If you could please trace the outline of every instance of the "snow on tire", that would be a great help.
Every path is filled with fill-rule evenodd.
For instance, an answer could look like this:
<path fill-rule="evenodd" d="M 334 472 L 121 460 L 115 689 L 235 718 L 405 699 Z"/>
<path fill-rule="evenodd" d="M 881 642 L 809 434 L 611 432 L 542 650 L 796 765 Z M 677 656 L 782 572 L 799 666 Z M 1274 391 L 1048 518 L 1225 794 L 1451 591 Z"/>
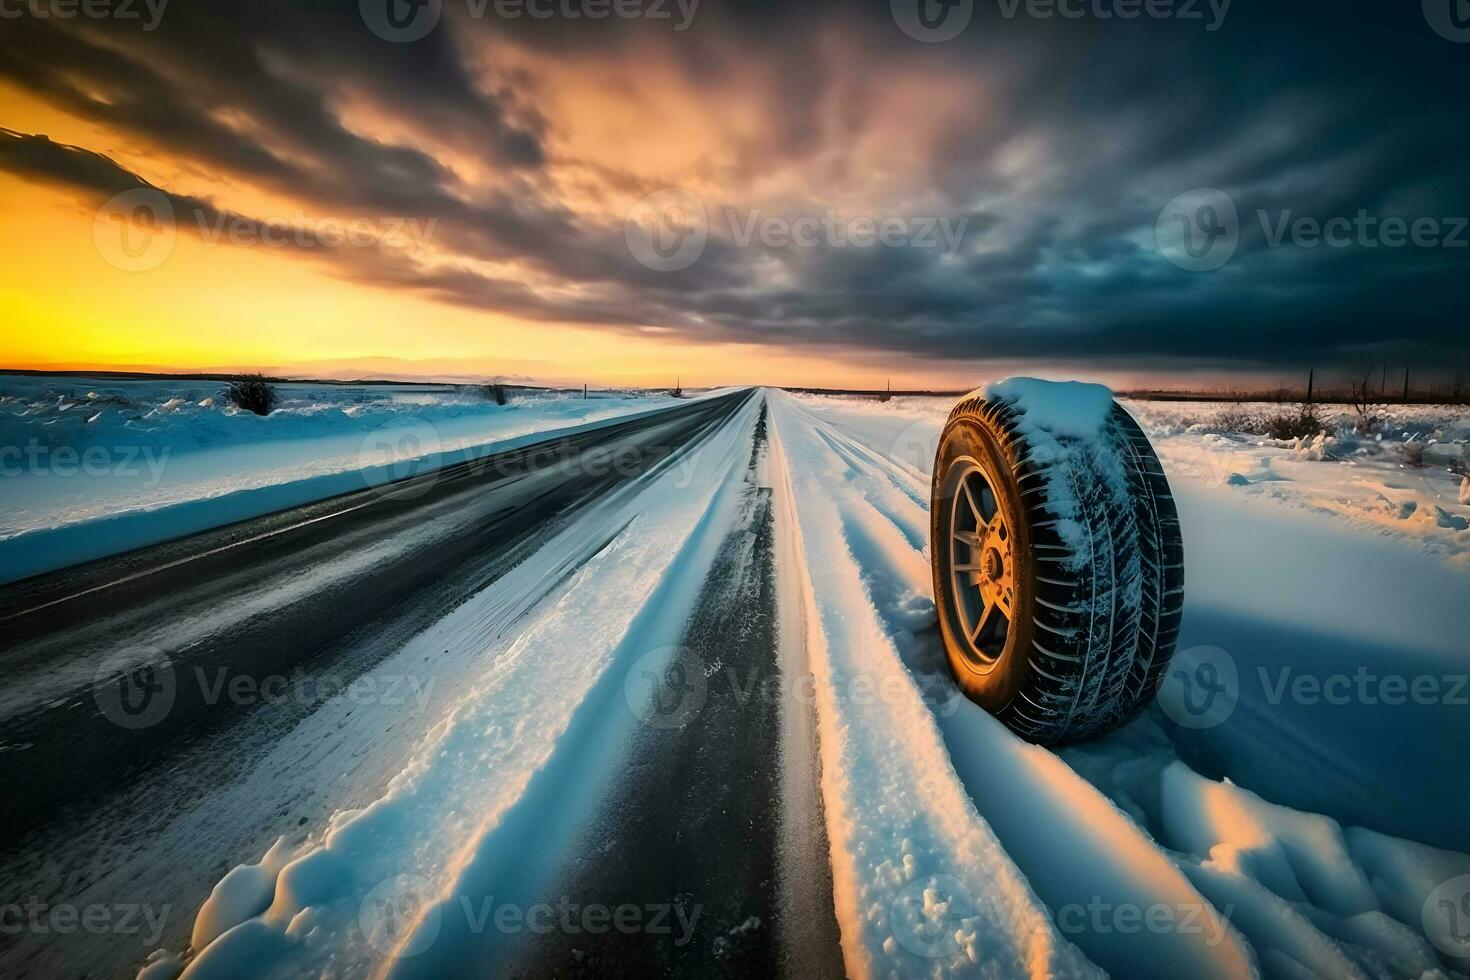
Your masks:
<path fill-rule="evenodd" d="M 950 666 L 961 690 L 1023 737 L 1045 745 L 1081 740 L 1109 731 L 1135 717 L 1151 700 L 1175 650 L 1183 598 L 1183 552 L 1179 520 L 1162 466 L 1142 430 L 1104 387 L 1013 378 L 968 395 L 952 411 L 938 444 L 931 502 L 931 553 L 940 627 Z"/>

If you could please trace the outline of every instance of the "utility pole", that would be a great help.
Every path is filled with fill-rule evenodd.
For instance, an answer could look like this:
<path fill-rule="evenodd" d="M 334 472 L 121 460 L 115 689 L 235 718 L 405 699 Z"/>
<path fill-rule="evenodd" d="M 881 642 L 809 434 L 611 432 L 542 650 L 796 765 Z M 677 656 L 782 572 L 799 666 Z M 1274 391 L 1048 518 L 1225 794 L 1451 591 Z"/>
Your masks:
<path fill-rule="evenodd" d="M 1409 366 L 1405 365 L 1404 373 L 1403 401 L 1406 405 L 1409 400 L 1410 370 Z"/>
<path fill-rule="evenodd" d="M 1309 370 L 1309 378 L 1307 387 L 1306 402 L 1311 405 L 1313 399 L 1314 383 L 1314 367 Z"/>
<path fill-rule="evenodd" d="M 584 382 L 584 400 L 588 400 L 588 385 Z"/>

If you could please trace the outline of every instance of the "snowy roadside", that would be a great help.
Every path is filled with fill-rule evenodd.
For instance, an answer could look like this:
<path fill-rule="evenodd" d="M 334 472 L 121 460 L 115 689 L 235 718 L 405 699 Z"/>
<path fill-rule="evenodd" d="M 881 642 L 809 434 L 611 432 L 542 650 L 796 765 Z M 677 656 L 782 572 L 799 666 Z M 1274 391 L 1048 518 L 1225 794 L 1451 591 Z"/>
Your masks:
<path fill-rule="evenodd" d="M 1147 433 L 1172 478 L 1186 478 L 1203 487 L 1223 488 L 1228 494 L 1260 499 L 1332 516 L 1360 529 L 1409 539 L 1428 553 L 1462 568 L 1470 564 L 1470 406 L 1376 406 L 1374 431 L 1364 436 L 1353 432 L 1352 415 L 1345 406 L 1324 406 L 1333 433 L 1319 438 L 1280 440 L 1229 430 L 1230 418 L 1268 415 L 1284 407 L 1273 404 L 1207 402 L 1175 403 L 1127 400 L 1123 403 Z M 850 397 L 800 395 L 797 400 L 818 417 L 851 427 L 871 448 L 928 474 L 936 441 L 955 399 L 899 396 L 886 403 Z"/>
<path fill-rule="evenodd" d="M 1045 918 L 1042 927 L 1000 929 L 985 953 L 1002 957 L 1019 934 L 1053 949 L 1057 934 L 1115 975 L 1458 976 L 1470 963 L 1441 907 L 1470 892 L 1470 864 L 1457 793 L 1470 778 L 1470 730 L 1464 723 L 1470 613 L 1464 606 L 1465 572 L 1446 565 L 1419 535 L 1379 536 L 1320 506 L 1283 507 L 1173 466 L 1164 450 L 1185 530 L 1187 605 L 1177 664 L 1157 703 L 1139 721 L 1108 737 L 1054 753 L 1026 745 L 969 702 L 927 697 L 932 722 L 908 718 L 903 744 L 863 754 L 918 697 L 874 714 L 828 699 L 823 751 L 834 861 L 849 968 L 877 975 L 927 974 L 935 969 L 882 945 L 885 910 L 871 896 L 922 877 L 944 849 L 916 848 L 907 833 L 881 824 L 948 798 L 957 780 L 978 815 L 968 833 L 999 844 L 988 851 L 951 852 L 950 890 L 919 886 L 930 918 L 914 920 L 921 936 L 986 937 L 954 908 L 993 906 L 1017 878 Z M 812 609 L 810 652 L 835 676 L 861 660 L 871 672 L 901 655 L 914 688 L 934 692 L 948 677 L 926 633 L 915 634 L 916 603 L 929 592 L 925 518 L 929 460 L 949 402 L 898 398 L 889 403 L 783 396 L 776 417 L 788 460 L 803 534 L 810 537 L 805 563 L 819 601 Z M 1206 681 L 1214 686 L 1208 718 L 1194 717 L 1186 703 Z M 946 967 L 964 966 L 965 946 L 945 940 Z M 926 747 L 936 726 L 944 742 L 937 752 Z M 902 785 L 923 775 L 922 792 Z"/>
<path fill-rule="evenodd" d="M 124 382 L 0 376 L 0 476 L 5 488 L 0 509 L 0 583 L 387 482 L 442 465 L 580 431 L 585 426 L 678 404 L 673 398 L 629 392 L 599 393 L 587 399 L 564 392 L 515 392 L 503 407 L 473 391 L 434 386 L 281 385 L 282 405 L 265 418 L 228 406 L 219 383 L 146 381 Z"/>
<path fill-rule="evenodd" d="M 809 666 L 816 679 L 822 790 L 831 844 L 834 893 L 847 970 L 853 976 L 1042 975 L 1064 977 L 1100 975 L 1055 928 L 1022 874 L 975 810 L 949 763 L 924 691 L 904 669 L 898 646 L 933 619 L 933 605 L 923 588 L 902 590 L 895 611 L 908 628 L 891 634 L 869 597 L 865 571 L 880 581 L 893 578 L 893 565 L 918 575 L 927 522 L 919 495 L 858 445 L 838 442 L 788 395 L 776 392 L 772 396 L 773 464 L 788 477 L 775 494 L 778 532 L 786 539 L 779 575 L 785 588 L 800 590 Z M 945 698 L 941 711 L 957 707 L 953 698 Z M 848 489 L 859 481 L 869 496 Z"/>

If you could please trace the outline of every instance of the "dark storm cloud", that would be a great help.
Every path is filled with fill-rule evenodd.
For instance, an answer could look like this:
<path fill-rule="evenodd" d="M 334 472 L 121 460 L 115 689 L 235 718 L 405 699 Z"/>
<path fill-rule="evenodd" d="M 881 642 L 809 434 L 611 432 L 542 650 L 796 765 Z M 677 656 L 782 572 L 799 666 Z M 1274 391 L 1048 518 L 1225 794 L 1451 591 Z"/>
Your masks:
<path fill-rule="evenodd" d="M 797 4 L 703 1 L 690 31 L 634 22 L 472 18 L 461 0 L 446 0 L 442 24 L 419 43 L 387 44 L 365 29 L 354 3 L 175 3 L 154 32 L 80 21 L 21 19 L 0 24 L 0 74 L 71 112 L 115 127 L 206 172 L 227 175 L 339 213 L 436 218 L 436 245 L 466 261 L 425 263 L 381 250 L 332 257 L 336 275 L 528 318 L 671 330 L 682 336 L 975 358 L 1066 356 L 1124 362 L 1293 363 L 1398 356 L 1432 361 L 1466 356 L 1470 343 L 1459 316 L 1470 296 L 1466 247 L 1273 244 L 1272 229 L 1284 218 L 1436 218 L 1444 235 L 1470 210 L 1470 134 L 1461 117 L 1469 48 L 1431 30 L 1418 4 L 1233 2 L 1218 29 L 1179 19 L 1034 18 L 1021 6 L 976 0 L 974 21 L 956 40 L 921 45 L 896 28 L 887 1 Z M 758 92 L 763 126 L 731 135 L 710 172 L 730 193 L 707 201 L 712 236 L 698 262 L 677 272 L 650 270 L 628 252 L 621 221 L 571 201 L 557 175 L 572 169 L 603 189 L 654 190 L 648 179 L 594 159 L 566 159 L 554 146 L 563 124 L 540 98 L 542 78 L 496 58 L 502 43 L 547 54 L 555 70 L 575 71 L 579 58 L 639 60 L 654 45 L 678 68 L 678 83 L 719 121 L 731 89 Z M 808 198 L 780 202 L 785 219 L 823 214 L 820 189 L 859 183 L 875 161 L 847 151 L 886 127 L 912 193 L 875 201 L 868 215 L 967 220 L 957 252 L 906 245 L 788 247 L 735 242 L 722 209 L 752 206 L 741 195 L 771 175 L 804 174 Z M 1239 245 L 1219 270 L 1188 271 L 1168 262 L 1153 239 L 1161 208 L 1177 195 L 1202 186 L 1223 189 L 1239 210 Z M 140 180 L 96 154 L 9 137 L 0 156 L 5 168 L 98 191 Z M 349 129 L 340 111 L 346 93 L 434 138 L 379 140 Z M 921 143 L 879 109 L 899 85 L 917 118 L 943 117 Z M 467 181 L 454 156 L 480 160 L 497 175 L 492 187 Z M 513 263 L 535 282 L 479 272 L 474 262 Z"/>

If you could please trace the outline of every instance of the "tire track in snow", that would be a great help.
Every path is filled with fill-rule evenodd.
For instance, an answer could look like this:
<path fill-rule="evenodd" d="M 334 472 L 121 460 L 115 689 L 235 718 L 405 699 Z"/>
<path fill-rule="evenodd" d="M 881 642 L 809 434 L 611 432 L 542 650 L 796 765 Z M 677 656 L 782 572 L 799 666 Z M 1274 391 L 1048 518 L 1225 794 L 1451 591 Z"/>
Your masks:
<path fill-rule="evenodd" d="M 457 858 L 447 885 L 378 973 L 402 980 L 467 974 L 500 976 L 514 969 L 526 932 L 481 927 L 463 910 L 511 907 L 527 911 L 547 900 L 567 854 L 574 849 L 598 803 L 608 794 L 625 746 L 639 727 L 627 694 L 629 671 L 664 672 L 739 511 L 742 466 L 749 456 L 757 398 L 701 450 L 704 471 L 693 483 L 702 502 L 699 515 L 673 548 L 661 542 L 663 554 L 672 555 L 646 594 L 630 604 L 626 580 L 606 581 L 599 603 L 625 610 L 615 630 L 615 647 L 601 658 L 600 675 L 579 698 L 562 731 L 526 783 L 518 799 L 473 837 Z M 579 654 L 577 633 L 539 637 L 543 643 L 561 643 Z M 607 613 L 591 617 L 593 622 L 603 622 Z M 660 900 L 675 903 L 679 896 L 665 896 Z"/>
<path fill-rule="evenodd" d="M 1067 910 L 1058 926 L 1095 961 L 1115 975 L 1148 976 L 1249 977 L 1253 959 L 1237 934 L 1163 852 L 1120 811 L 1048 750 L 1024 743 L 953 688 L 935 630 L 919 632 L 913 607 L 930 589 L 929 563 L 910 547 L 889 516 L 874 507 L 865 484 L 844 487 L 834 496 L 847 542 L 863 569 L 868 597 L 898 642 L 907 664 L 926 690 L 941 692 L 930 699 L 954 769 L 981 813 L 1052 914 Z M 1116 935 L 1094 935 L 1080 924 L 1103 908 L 1153 910 L 1177 927 L 1119 941 Z"/>
<path fill-rule="evenodd" d="M 1332 976 L 1387 977 L 1435 975 L 1470 964 L 1435 953 L 1420 933 L 1425 898 L 1437 884 L 1470 871 L 1470 858 L 1356 829 L 1344 830 L 1331 818 L 1274 806 L 1233 785 L 1202 778 L 1180 762 L 1155 710 L 1116 734 L 1054 754 L 1019 741 L 976 707 L 963 702 L 953 714 L 937 713 L 953 763 L 982 813 L 1054 915 L 1061 909 L 1067 933 L 1100 964 L 1128 976 L 1237 975 L 1257 967 L 1268 977 Z M 862 482 L 849 476 L 842 527 L 862 561 L 868 592 L 897 638 L 905 637 L 899 595 L 928 592 L 927 570 L 894 555 L 900 540 Z M 1126 907 L 1138 912 L 1199 910 L 1210 919 L 1192 943 L 1136 926 L 1125 931 L 1107 917 Z M 907 657 L 915 674 L 948 676 L 937 646 L 921 635 Z M 826 440 L 862 442 L 862 437 L 826 420 Z M 1242 704 L 1241 723 L 1276 721 Z M 891 591 L 908 573 L 908 588 Z M 1217 926 L 1222 915 L 1231 921 L 1227 931 Z"/>
<path fill-rule="evenodd" d="M 823 795 L 831 845 L 835 897 L 847 970 L 852 976 L 1092 976 L 1100 973 L 1054 928 L 1045 909 L 978 814 L 950 766 L 936 723 L 867 595 L 861 567 L 849 548 L 834 498 L 845 492 L 847 461 L 837 459 L 784 394 L 772 396 L 775 464 L 785 477 L 776 490 L 779 527 L 792 538 L 801 567 L 793 572 L 803 583 L 808 653 L 816 680 Z"/>
<path fill-rule="evenodd" d="M 556 883 L 541 898 L 550 904 L 568 897 L 576 907 L 645 908 L 675 901 L 691 922 L 666 934 L 607 930 L 599 935 L 553 933 L 517 953 L 507 976 L 797 977 L 806 980 L 843 976 L 821 810 L 801 806 L 801 788 L 787 801 L 784 764 L 816 747 L 789 730 L 783 714 L 793 679 L 780 665 L 770 486 L 765 473 L 767 417 L 763 404 L 735 525 L 726 536 L 679 646 L 677 686 L 684 696 L 659 705 L 627 749 L 616 785 L 581 835 Z"/>

